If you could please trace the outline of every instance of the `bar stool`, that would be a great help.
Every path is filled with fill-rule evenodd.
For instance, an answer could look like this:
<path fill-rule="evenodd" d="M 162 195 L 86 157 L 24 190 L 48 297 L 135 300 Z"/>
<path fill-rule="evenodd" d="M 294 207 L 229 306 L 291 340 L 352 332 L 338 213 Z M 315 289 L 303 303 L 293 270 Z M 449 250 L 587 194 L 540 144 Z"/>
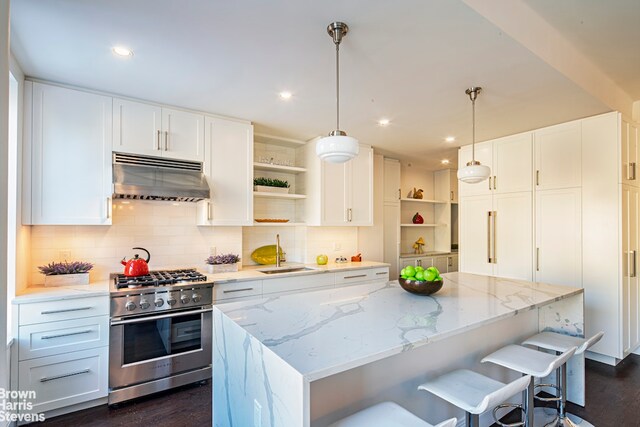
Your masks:
<path fill-rule="evenodd" d="M 418 389 L 427 391 L 443 399 L 466 412 L 466 427 L 479 427 L 479 415 L 494 407 L 493 413 L 494 419 L 499 425 L 516 427 L 525 425 L 525 421 L 511 424 L 503 424 L 497 420 L 496 411 L 505 407 L 517 407 L 524 413 L 523 405 L 501 404 L 509 397 L 526 389 L 531 379 L 529 376 L 524 376 L 510 383 L 506 384 L 480 374 L 470 370 L 462 369 L 445 374 L 419 386 Z"/>
<path fill-rule="evenodd" d="M 557 354 L 561 353 L 572 347 L 578 347 L 574 355 L 579 355 L 584 353 L 588 349 L 600 341 L 605 332 L 601 331 L 588 339 L 571 336 L 553 332 L 543 332 L 535 335 L 525 340 L 522 344 L 553 351 Z M 535 387 L 550 387 L 556 389 L 556 397 L 559 403 L 558 414 L 560 426 L 590 425 L 579 417 L 566 412 L 567 384 L 567 378 L 566 361 L 559 369 L 556 374 L 556 384 L 539 384 Z M 540 398 L 544 401 L 550 399 Z"/>
<path fill-rule="evenodd" d="M 329 427 L 432 427 L 455 427 L 457 419 L 453 418 L 442 422 L 434 426 L 419 418 L 396 403 L 387 401 L 374 405 L 340 420 L 330 425 Z"/>
<path fill-rule="evenodd" d="M 527 418 L 526 427 L 534 427 L 534 378 L 543 378 L 553 372 L 565 363 L 574 354 L 577 349 L 575 346 L 568 349 L 558 356 L 517 345 L 507 345 L 482 359 L 482 363 L 488 362 L 496 364 L 521 373 L 530 376 L 530 380 L 523 400 L 525 403 L 524 408 Z"/>

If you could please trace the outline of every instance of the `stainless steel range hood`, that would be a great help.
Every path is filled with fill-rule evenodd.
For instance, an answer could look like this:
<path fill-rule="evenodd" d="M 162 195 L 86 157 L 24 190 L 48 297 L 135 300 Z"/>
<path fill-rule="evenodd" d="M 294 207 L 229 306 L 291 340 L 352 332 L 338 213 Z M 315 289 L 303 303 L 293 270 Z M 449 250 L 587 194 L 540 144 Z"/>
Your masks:
<path fill-rule="evenodd" d="M 148 200 L 168 200 L 173 201 L 196 202 L 210 197 L 210 189 L 203 171 L 202 163 L 197 162 L 121 153 L 113 153 L 113 178 L 114 198 Z"/>

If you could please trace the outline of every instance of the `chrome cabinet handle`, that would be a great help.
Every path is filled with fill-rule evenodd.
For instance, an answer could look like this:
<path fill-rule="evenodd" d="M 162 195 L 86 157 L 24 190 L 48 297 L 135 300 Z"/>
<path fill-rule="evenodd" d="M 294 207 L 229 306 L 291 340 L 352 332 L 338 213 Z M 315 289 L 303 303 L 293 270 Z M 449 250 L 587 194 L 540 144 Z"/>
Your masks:
<path fill-rule="evenodd" d="M 62 334 L 45 336 L 42 336 L 41 339 L 42 340 L 54 339 L 59 338 L 77 335 L 87 334 L 93 332 L 93 330 L 83 330 L 85 331 L 74 332 Z"/>
<path fill-rule="evenodd" d="M 167 151 L 168 151 L 168 140 L 169 134 L 168 136 L 168 131 L 165 131 L 164 133 L 165 137 L 164 150 Z"/>
<path fill-rule="evenodd" d="M 638 251 L 635 250 L 631 251 L 632 256 L 632 260 L 633 272 L 634 273 L 630 274 L 630 277 L 636 277 L 637 275 L 637 252 Z"/>
<path fill-rule="evenodd" d="M 492 212 L 488 210 L 487 225 L 487 255 L 488 263 L 492 263 L 491 252 L 491 220 Z"/>
<path fill-rule="evenodd" d="M 85 369 L 80 371 L 79 371 L 61 375 L 49 377 L 47 377 L 40 379 L 40 382 L 44 383 L 50 381 L 56 380 L 73 376 L 84 374 L 91 372 L 91 370 L 89 369 Z"/>
<path fill-rule="evenodd" d="M 416 260 L 416 266 L 422 266 L 422 260 Z"/>
<path fill-rule="evenodd" d="M 66 309 L 57 310 L 43 311 L 41 313 L 42 315 L 51 314 L 63 313 L 70 312 L 81 311 L 93 309 L 92 305 L 87 307 L 82 307 Z"/>
<path fill-rule="evenodd" d="M 365 274 L 360 275 L 346 276 L 342 279 L 346 279 L 359 278 L 368 276 Z"/>
<path fill-rule="evenodd" d="M 207 201 L 207 220 L 211 220 L 212 219 L 211 208 L 211 202 Z"/>
<path fill-rule="evenodd" d="M 536 186 L 539 186 L 540 184 L 539 176 L 540 176 L 539 170 L 536 170 Z"/>
<path fill-rule="evenodd" d="M 232 293 L 244 291 L 249 291 L 255 289 L 253 288 L 240 288 L 242 289 L 224 290 L 223 293 Z"/>
<path fill-rule="evenodd" d="M 161 150 L 161 144 L 160 139 L 161 131 L 159 130 L 157 130 L 157 150 Z"/>
<path fill-rule="evenodd" d="M 540 249 L 538 248 L 536 248 L 536 271 L 540 271 Z"/>
<path fill-rule="evenodd" d="M 376 275 L 386 275 L 389 273 L 385 272 L 377 272 Z"/>

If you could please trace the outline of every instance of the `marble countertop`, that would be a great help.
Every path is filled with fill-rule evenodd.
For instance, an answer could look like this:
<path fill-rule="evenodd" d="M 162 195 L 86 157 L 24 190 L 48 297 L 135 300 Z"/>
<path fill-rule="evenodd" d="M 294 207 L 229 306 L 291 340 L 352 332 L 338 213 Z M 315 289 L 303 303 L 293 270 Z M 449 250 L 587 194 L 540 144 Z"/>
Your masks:
<path fill-rule="evenodd" d="M 388 267 L 391 265 L 387 263 L 369 261 L 356 262 L 338 263 L 331 262 L 326 265 L 291 263 L 284 263 L 283 266 L 296 267 L 303 267 L 310 268 L 311 270 L 271 275 L 258 271 L 262 269 L 269 269 L 275 267 L 272 265 L 263 265 L 243 266 L 241 271 L 236 272 L 231 272 L 212 274 L 207 274 L 207 278 L 215 283 L 238 282 L 253 280 L 264 280 L 292 276 L 318 274 L 318 273 L 355 270 L 359 269 L 381 267 Z"/>
<path fill-rule="evenodd" d="M 12 300 L 12 304 L 19 304 L 40 302 L 98 296 L 108 296 L 110 291 L 111 281 L 104 280 L 86 285 L 65 286 L 55 287 L 46 287 L 42 285 L 28 287 L 20 291 L 16 297 Z"/>
<path fill-rule="evenodd" d="M 427 297 L 410 294 L 402 289 L 396 281 L 381 285 L 362 285 L 220 305 L 213 308 L 220 311 L 280 357 L 310 382 L 341 372 L 515 315 L 524 310 L 529 310 L 582 293 L 583 289 L 461 273 L 443 274 L 444 286 L 437 294 Z"/>

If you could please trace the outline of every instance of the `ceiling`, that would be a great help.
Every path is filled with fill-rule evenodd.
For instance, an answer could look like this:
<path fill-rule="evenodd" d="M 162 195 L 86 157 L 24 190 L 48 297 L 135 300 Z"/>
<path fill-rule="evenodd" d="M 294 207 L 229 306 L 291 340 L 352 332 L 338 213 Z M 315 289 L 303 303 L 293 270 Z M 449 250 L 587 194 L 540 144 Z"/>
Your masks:
<path fill-rule="evenodd" d="M 12 5 L 12 51 L 28 76 L 249 120 L 255 123 L 256 131 L 307 140 L 335 129 L 335 50 L 325 26 L 336 19 L 348 23 L 350 31 L 341 44 L 341 128 L 364 143 L 372 144 L 378 151 L 432 169 L 441 168 L 440 159 L 449 158 L 455 166 L 457 146 L 471 143 L 471 106 L 463 90 L 475 84 L 485 88 L 477 101 L 477 137 L 479 141 L 603 112 L 611 109 L 460 1 L 417 0 L 377 1 L 365 0 L 233 0 L 192 0 L 185 2 L 162 0 L 13 0 Z M 619 23 L 631 24 L 629 15 L 637 12 L 638 0 L 616 0 L 614 12 L 610 2 L 591 0 L 527 0 L 527 4 L 564 35 L 635 99 L 640 99 L 640 78 L 637 42 L 640 38 L 640 13 L 629 27 L 619 28 Z M 136 52 L 130 59 L 116 58 L 109 49 L 118 44 L 129 46 Z M 284 90 L 292 91 L 294 98 L 283 102 L 277 94 Z M 392 120 L 387 128 L 376 124 L 382 117 Z M 443 142 L 449 134 L 458 137 L 455 143 Z M 634 41 L 636 49 L 621 52 Z"/>

